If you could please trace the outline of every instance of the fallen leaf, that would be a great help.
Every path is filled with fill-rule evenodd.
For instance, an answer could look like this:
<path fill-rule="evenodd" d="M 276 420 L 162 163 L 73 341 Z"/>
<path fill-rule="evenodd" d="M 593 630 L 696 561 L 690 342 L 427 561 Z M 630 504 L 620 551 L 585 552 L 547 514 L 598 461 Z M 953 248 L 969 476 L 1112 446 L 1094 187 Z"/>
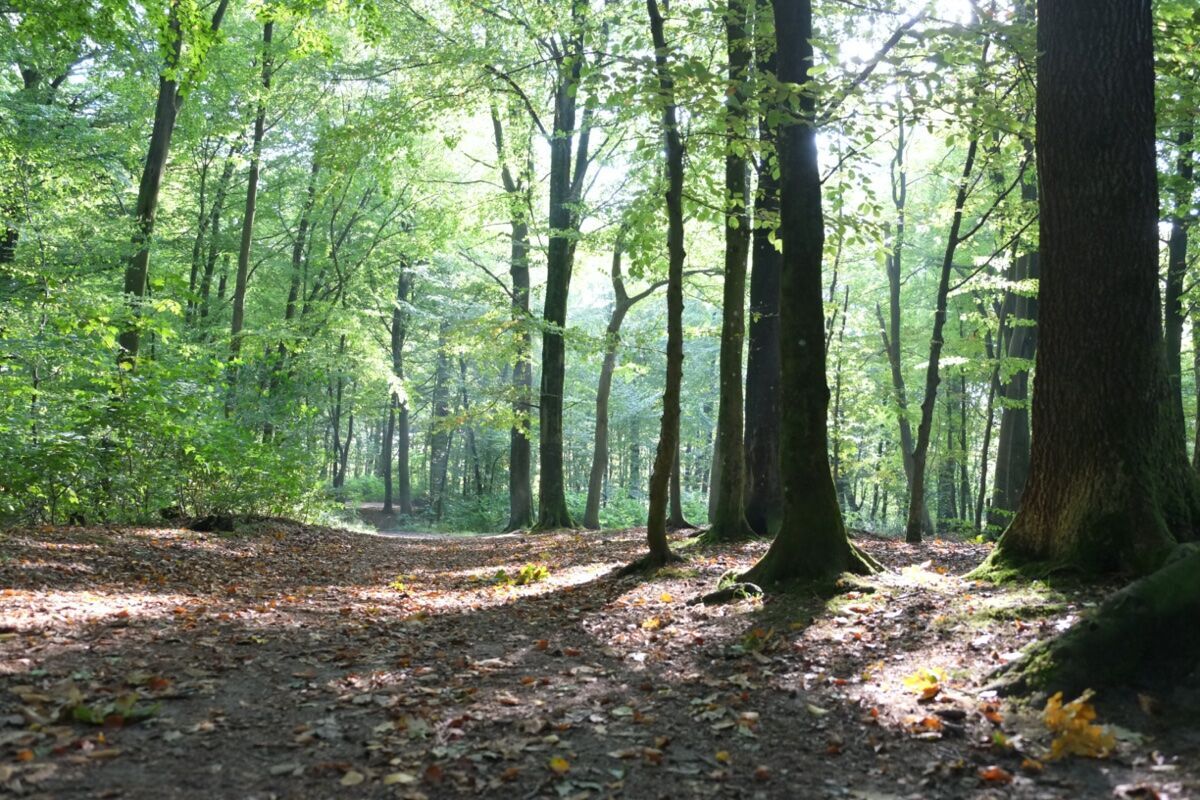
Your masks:
<path fill-rule="evenodd" d="M 998 766 L 993 765 L 985 768 L 981 768 L 978 772 L 980 779 L 987 783 L 998 784 L 1008 784 L 1012 782 L 1013 778 L 1012 774 Z"/>
<path fill-rule="evenodd" d="M 548 768 L 557 775 L 564 775 L 569 771 L 570 765 L 568 761 L 560 756 L 555 756 L 550 759 L 548 763 Z"/>

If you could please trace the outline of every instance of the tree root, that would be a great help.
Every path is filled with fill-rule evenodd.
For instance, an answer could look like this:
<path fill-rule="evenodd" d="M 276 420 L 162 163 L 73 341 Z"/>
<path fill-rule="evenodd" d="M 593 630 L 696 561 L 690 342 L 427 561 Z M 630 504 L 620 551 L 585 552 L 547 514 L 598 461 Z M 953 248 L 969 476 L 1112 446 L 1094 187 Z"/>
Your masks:
<path fill-rule="evenodd" d="M 1174 668 L 1193 669 L 1200 656 L 1200 545 L 1179 546 L 1161 569 L 1133 583 L 1108 598 L 1095 612 L 1055 639 L 1033 645 L 1019 659 L 993 673 L 992 689 L 1006 695 L 1037 695 L 1061 691 L 1071 696 L 1089 688 L 1127 684 L 1152 669 L 1159 678 Z"/>

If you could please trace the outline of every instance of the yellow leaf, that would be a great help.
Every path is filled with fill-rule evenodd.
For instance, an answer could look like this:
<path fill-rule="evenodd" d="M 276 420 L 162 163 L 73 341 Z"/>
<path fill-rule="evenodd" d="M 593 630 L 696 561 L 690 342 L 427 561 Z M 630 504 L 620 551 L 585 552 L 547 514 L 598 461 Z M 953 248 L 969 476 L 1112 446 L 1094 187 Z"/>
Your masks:
<path fill-rule="evenodd" d="M 568 761 L 562 757 L 556 756 L 549 760 L 548 766 L 551 771 L 558 775 L 564 775 L 569 771 L 570 765 Z"/>
<path fill-rule="evenodd" d="M 1092 723 L 1097 713 L 1089 702 L 1094 693 L 1089 688 L 1078 698 L 1064 705 L 1061 691 L 1048 700 L 1043 712 L 1043 719 L 1048 729 L 1055 735 L 1051 742 L 1050 758 L 1056 759 L 1069 755 L 1097 758 L 1107 757 L 1116 746 L 1116 738 L 1108 729 Z"/>
<path fill-rule="evenodd" d="M 662 627 L 662 621 L 656 617 L 650 617 L 643 621 L 641 627 L 645 630 L 656 630 Z"/>
<path fill-rule="evenodd" d="M 660 595 L 659 600 L 664 603 L 669 603 L 673 601 L 673 597 L 669 592 L 664 592 Z"/>
<path fill-rule="evenodd" d="M 716 753 L 715 756 L 716 760 L 721 763 L 729 763 L 731 757 L 728 751 L 722 750 Z"/>
<path fill-rule="evenodd" d="M 945 674 L 942 670 L 935 668 L 921 668 L 903 679 L 903 685 L 924 699 L 930 699 L 940 693 L 940 683 L 945 679 Z"/>

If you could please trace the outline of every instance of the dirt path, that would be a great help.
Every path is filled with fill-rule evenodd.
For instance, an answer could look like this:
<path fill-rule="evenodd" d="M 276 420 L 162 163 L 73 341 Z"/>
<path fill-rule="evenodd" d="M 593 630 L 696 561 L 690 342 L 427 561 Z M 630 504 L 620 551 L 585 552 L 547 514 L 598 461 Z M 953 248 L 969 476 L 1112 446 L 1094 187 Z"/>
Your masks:
<path fill-rule="evenodd" d="M 641 532 L 435 539 L 359 535 L 287 524 L 267 524 L 232 537 L 157 529 L 49 529 L 0 533 L 0 795 L 54 798 L 578 797 L 905 798 L 983 798 L 1200 797 L 1200 744 L 1194 732 L 1166 724 L 1194 698 L 1153 690 L 1105 699 L 1101 721 L 1123 724 L 1116 753 L 1105 760 L 1044 761 L 1049 735 L 1039 719 L 977 697 L 982 676 L 1024 644 L 1055 631 L 1095 598 L 971 585 L 959 577 L 983 556 L 981 546 L 931 543 L 919 548 L 867 539 L 864 546 L 894 570 L 875 581 L 875 592 L 850 593 L 830 602 L 795 596 L 709 608 L 684 604 L 732 567 L 748 565 L 765 545 L 687 550 L 690 562 L 644 583 L 608 575 L 641 549 Z M 524 587 L 496 580 L 498 569 L 515 578 L 525 564 L 546 564 L 550 576 Z"/>

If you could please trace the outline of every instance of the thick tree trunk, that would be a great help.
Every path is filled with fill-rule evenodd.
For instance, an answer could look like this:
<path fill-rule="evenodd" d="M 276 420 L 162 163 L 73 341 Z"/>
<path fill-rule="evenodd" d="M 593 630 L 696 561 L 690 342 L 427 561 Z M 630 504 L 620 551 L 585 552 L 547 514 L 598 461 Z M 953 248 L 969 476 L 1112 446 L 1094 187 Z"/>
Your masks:
<path fill-rule="evenodd" d="M 669 484 L 678 456 L 680 401 L 683 361 L 682 313 L 683 309 L 682 274 L 685 256 L 682 196 L 683 188 L 683 145 L 678 127 L 673 77 L 668 63 L 663 21 L 656 0 L 646 1 L 654 49 L 660 101 L 663 105 L 662 118 L 663 134 L 666 142 L 668 283 L 667 288 L 667 360 L 660 433 L 649 485 L 649 505 L 647 523 L 647 565 L 662 565 L 673 559 L 667 539 L 667 512 Z"/>
<path fill-rule="evenodd" d="M 1040 247 L 1039 340 L 1030 473 L 1018 513 L 980 574 L 1039 561 L 1088 572 L 1147 571 L 1159 566 L 1176 542 L 1194 539 L 1200 517 L 1200 482 L 1188 462 L 1171 401 L 1172 388 L 1163 343 L 1159 296 L 1152 14 L 1148 0 L 1059 0 L 1040 9 L 1038 27 L 1037 145 L 1040 193 Z"/>
<path fill-rule="evenodd" d="M 748 163 L 740 143 L 745 138 L 750 121 L 746 112 L 747 87 L 751 58 L 751 39 L 748 34 L 749 6 L 746 0 L 729 0 L 726 9 L 728 75 L 725 132 L 727 138 L 725 160 L 725 238 L 722 325 L 718 374 L 719 393 L 716 453 L 714 463 L 721 463 L 720 479 L 715 485 L 715 501 L 710 511 L 709 537 L 718 541 L 744 538 L 754 534 L 746 518 L 746 499 L 742 375 L 742 353 L 745 335 L 746 275 L 750 236 Z"/>
<path fill-rule="evenodd" d="M 542 530 L 575 527 L 566 504 L 563 453 L 563 407 L 565 376 L 565 329 L 569 288 L 573 264 L 574 236 L 578 232 L 579 216 L 575 207 L 582 194 L 582 182 L 587 166 L 587 125 L 579 131 L 579 147 L 572 175 L 572 143 L 575 132 L 577 98 L 584 59 L 582 26 L 588 3 L 584 0 L 572 2 L 572 21 L 574 28 L 568 37 L 571 50 L 559 60 L 555 97 L 553 130 L 550 142 L 549 208 L 548 221 L 550 232 L 547 254 L 547 276 L 543 315 L 544 322 L 539 414 L 539 507 L 536 528 Z"/>
<path fill-rule="evenodd" d="M 781 377 L 780 394 L 789 401 L 781 405 L 781 473 L 783 489 L 782 527 L 767 553 L 742 579 L 762 585 L 793 579 L 825 580 L 845 571 L 867 573 L 873 568 L 847 538 L 829 465 L 826 430 L 829 395 L 825 371 L 825 322 L 821 268 L 824 231 L 820 176 L 817 159 L 814 97 L 808 93 L 801 95 L 798 120 L 788 113 L 779 133 L 782 264 L 780 304 Z M 774 0 L 779 81 L 802 86 L 807 84 L 813 57 L 811 0 Z"/>
<path fill-rule="evenodd" d="M 756 534 L 767 535 L 777 528 L 781 511 L 782 493 L 779 471 L 779 292 L 781 256 L 770 236 L 779 211 L 778 182 L 773 171 L 776 163 L 774 130 L 765 113 L 759 120 L 759 135 L 764 154 L 759 168 L 754 210 L 755 227 L 752 238 L 752 271 L 750 280 L 748 338 L 745 398 L 745 515 L 747 523 Z M 772 13 L 768 0 L 759 0 L 756 20 L 758 41 L 765 41 L 772 28 Z M 758 70 L 770 76 L 777 70 L 774 44 L 764 44 L 764 51 L 757 54 Z M 710 483 L 714 485 L 719 481 L 714 458 L 714 470 Z"/>

